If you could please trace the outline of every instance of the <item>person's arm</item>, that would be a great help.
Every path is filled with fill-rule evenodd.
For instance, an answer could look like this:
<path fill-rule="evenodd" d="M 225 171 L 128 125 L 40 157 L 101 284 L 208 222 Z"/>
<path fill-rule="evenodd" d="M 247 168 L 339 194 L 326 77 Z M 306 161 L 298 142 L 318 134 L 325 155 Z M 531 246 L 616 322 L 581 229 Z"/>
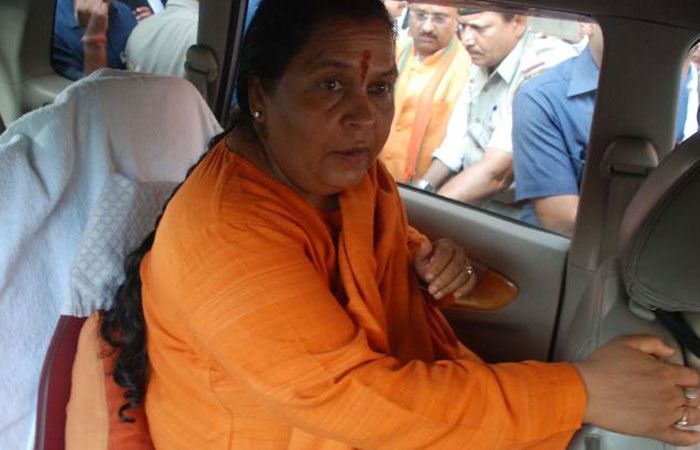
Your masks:
<path fill-rule="evenodd" d="M 431 164 L 422 177 L 422 179 L 428 182 L 434 189 L 438 189 L 446 180 L 448 180 L 453 173 L 451 169 L 440 160 L 441 159 L 434 158 L 431 163 Z"/>
<path fill-rule="evenodd" d="M 579 200 L 579 195 L 562 195 L 543 198 L 532 199 L 531 202 L 537 216 L 543 225 L 548 229 L 558 232 L 567 236 L 572 236 L 576 219 Z"/>
<path fill-rule="evenodd" d="M 450 198 L 467 203 L 478 204 L 507 188 L 513 180 L 512 163 L 512 157 L 511 153 L 495 148 L 488 148 L 480 161 L 466 168 L 452 178 L 438 190 L 438 194 Z"/>
<path fill-rule="evenodd" d="M 382 343 L 385 331 L 380 331 L 360 293 L 349 289 L 347 306 L 334 297 L 323 275 L 316 269 L 302 243 L 303 233 L 281 229 L 280 224 L 240 223 L 239 233 L 197 248 L 202 261 L 195 271 L 204 275 L 186 286 L 188 309 L 177 313 L 189 318 L 194 341 L 229 377 L 241 381 L 259 403 L 290 426 L 358 448 L 402 450 L 413 448 L 481 448 L 502 449 L 527 443 L 536 443 L 556 435 L 570 434 L 580 425 L 585 403 L 584 386 L 575 369 L 569 364 L 532 363 L 489 366 L 475 358 L 450 361 L 397 360 Z M 431 327 L 444 330 L 437 316 Z M 406 327 L 405 334 L 420 332 Z"/>
<path fill-rule="evenodd" d="M 461 170 L 463 163 L 463 157 L 464 147 L 468 137 L 468 123 L 469 91 L 468 85 L 463 87 L 462 91 L 458 97 L 447 125 L 445 137 L 438 148 L 433 152 L 431 164 L 421 178 L 428 181 L 433 188 L 437 189 L 453 175 Z"/>
<path fill-rule="evenodd" d="M 107 37 L 107 31 L 109 19 L 109 9 L 111 0 L 75 0 L 75 12 L 77 22 L 84 33 L 82 38 L 84 55 L 84 64 L 83 73 L 86 76 L 98 69 L 107 66 L 107 55 L 106 51 Z"/>
<path fill-rule="evenodd" d="M 513 164 L 516 183 L 516 200 L 529 200 L 542 226 L 567 235 L 572 235 L 578 207 L 578 179 L 573 159 L 577 156 L 569 154 L 578 150 L 569 148 L 564 130 L 551 108 L 551 103 L 546 97 L 545 88 L 535 88 L 527 83 L 516 96 L 513 105 L 513 128 L 512 135 L 514 160 Z M 581 117 L 581 120 L 590 120 L 590 117 Z"/>
<path fill-rule="evenodd" d="M 564 448 L 585 413 L 594 424 L 609 423 L 612 429 L 687 442 L 700 440 L 699 434 L 672 429 L 671 424 L 678 419 L 675 393 L 682 402 L 681 386 L 697 385 L 697 375 L 688 368 L 666 365 L 648 354 L 668 353 L 657 338 L 649 338 L 643 343 L 615 342 L 578 365 L 533 362 L 488 365 L 477 359 L 429 361 L 401 361 L 383 351 L 368 310 L 364 312 L 367 322 L 352 320 L 351 311 L 365 303 L 350 291 L 350 303 L 345 307 L 339 303 L 305 252 L 303 233 L 281 229 L 279 224 L 240 224 L 241 235 L 223 234 L 221 240 L 197 247 L 202 256 L 196 270 L 203 279 L 189 273 L 192 285 L 184 305 L 181 301 L 176 307 L 192 309 L 178 312 L 189 318 L 195 340 L 230 377 L 240 380 L 261 405 L 293 427 L 358 448 L 402 450 L 412 448 L 474 448 L 507 449 L 536 447 L 544 441 Z"/>

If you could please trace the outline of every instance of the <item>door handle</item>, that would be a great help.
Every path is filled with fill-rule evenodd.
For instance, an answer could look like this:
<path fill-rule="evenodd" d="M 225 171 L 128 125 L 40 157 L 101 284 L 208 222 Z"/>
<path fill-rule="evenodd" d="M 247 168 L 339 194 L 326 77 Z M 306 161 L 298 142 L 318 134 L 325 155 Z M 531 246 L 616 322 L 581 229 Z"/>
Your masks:
<path fill-rule="evenodd" d="M 503 308 L 507 306 L 514 301 L 518 294 L 519 290 L 516 284 L 504 275 L 489 268 L 485 265 L 474 261 L 472 261 L 477 282 L 469 296 L 455 300 L 451 307 L 479 311 L 491 311 Z"/>

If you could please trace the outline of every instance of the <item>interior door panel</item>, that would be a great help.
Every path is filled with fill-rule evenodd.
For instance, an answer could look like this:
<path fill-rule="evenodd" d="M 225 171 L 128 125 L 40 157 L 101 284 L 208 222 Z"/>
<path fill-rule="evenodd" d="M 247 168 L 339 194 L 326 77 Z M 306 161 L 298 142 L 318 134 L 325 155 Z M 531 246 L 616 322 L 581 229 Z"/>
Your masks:
<path fill-rule="evenodd" d="M 475 312 L 454 308 L 445 309 L 445 313 L 463 343 L 488 362 L 517 361 L 528 359 L 545 360 L 549 359 L 561 295 L 570 239 L 507 219 L 473 207 L 425 193 L 402 185 L 400 189 L 410 224 L 431 238 L 449 237 L 466 249 L 469 257 L 510 278 L 519 287 L 519 294 L 513 303 L 502 309 L 489 312 Z"/>

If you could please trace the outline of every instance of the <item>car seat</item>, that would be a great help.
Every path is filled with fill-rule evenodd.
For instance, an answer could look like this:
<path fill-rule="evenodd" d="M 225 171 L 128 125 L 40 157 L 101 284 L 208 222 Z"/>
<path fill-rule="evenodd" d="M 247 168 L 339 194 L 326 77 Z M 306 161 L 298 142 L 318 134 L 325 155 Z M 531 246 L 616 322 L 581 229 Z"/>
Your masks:
<path fill-rule="evenodd" d="M 81 320 L 90 313 L 93 306 L 77 297 L 76 278 L 70 271 L 79 255 L 78 247 L 98 201 L 112 186 L 117 176 L 134 183 L 174 183 L 183 179 L 186 171 L 206 148 L 209 140 L 222 130 L 205 102 L 190 83 L 181 79 L 111 70 L 101 70 L 71 85 L 50 105 L 32 112 L 14 121 L 0 137 L 0 196 L 3 200 L 0 216 L 3 236 L 0 240 L 0 354 L 4 355 L 0 369 L 0 448 L 21 450 L 35 447 L 44 450 L 62 448 L 60 417 L 64 412 L 61 405 L 68 397 L 70 369 Z M 38 403 L 42 414 L 36 416 Z"/>
<path fill-rule="evenodd" d="M 643 183 L 632 199 L 624 215 L 619 236 L 620 250 L 617 256 L 604 262 L 596 272 L 593 283 L 575 313 L 571 326 L 562 336 L 562 352 L 557 355 L 557 359 L 573 361 L 582 359 L 609 340 L 627 334 L 657 334 L 677 350 L 671 361 L 700 369 L 697 358 L 700 347 L 697 333 L 700 329 L 700 171 L 700 133 L 696 133 L 668 155 Z M 675 447 L 652 440 L 618 434 L 586 425 L 576 436 L 570 446 L 570 450 L 601 450 L 614 449 L 661 450 Z"/>
<path fill-rule="evenodd" d="M 44 362 L 39 389 L 39 398 L 37 410 L 37 436 L 35 450 L 63 450 L 66 444 L 67 405 L 71 396 L 72 377 L 74 372 L 73 364 L 77 349 L 80 332 L 87 316 L 95 311 L 109 308 L 119 286 L 124 280 L 123 263 L 128 253 L 139 245 L 144 238 L 153 228 L 158 215 L 177 182 L 156 182 L 142 183 L 130 180 L 118 174 L 113 174 L 106 183 L 102 193 L 93 208 L 77 248 L 76 255 L 70 271 L 70 301 L 60 319 Z M 98 442 L 80 442 L 93 450 L 101 447 Z M 91 410 L 98 416 L 98 405 L 93 403 Z"/>

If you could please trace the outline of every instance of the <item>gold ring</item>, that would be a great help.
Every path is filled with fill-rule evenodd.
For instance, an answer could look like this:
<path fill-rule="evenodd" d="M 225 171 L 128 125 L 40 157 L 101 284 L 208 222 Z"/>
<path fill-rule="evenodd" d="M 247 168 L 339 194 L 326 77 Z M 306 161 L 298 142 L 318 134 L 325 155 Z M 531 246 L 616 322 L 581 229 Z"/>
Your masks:
<path fill-rule="evenodd" d="M 473 266 L 469 265 L 466 270 L 470 277 L 474 275 L 474 270 Z"/>

